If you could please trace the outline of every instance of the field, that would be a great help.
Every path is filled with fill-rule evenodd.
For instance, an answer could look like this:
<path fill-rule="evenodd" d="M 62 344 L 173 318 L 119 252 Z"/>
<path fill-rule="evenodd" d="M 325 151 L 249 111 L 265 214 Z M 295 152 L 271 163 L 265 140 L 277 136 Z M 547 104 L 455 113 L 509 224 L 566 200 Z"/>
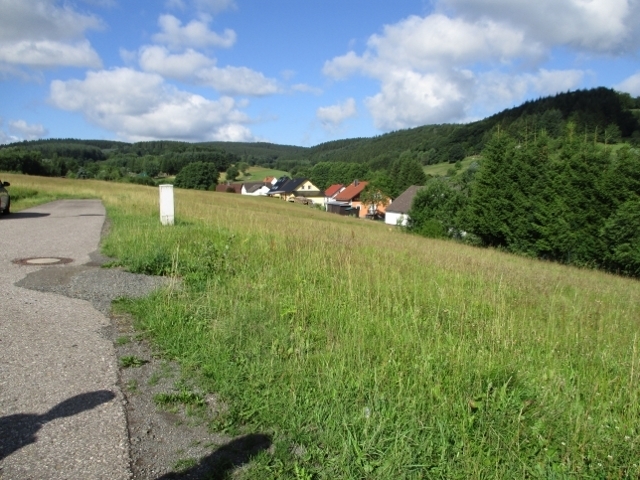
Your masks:
<path fill-rule="evenodd" d="M 440 163 L 432 165 L 428 165 L 423 168 L 425 174 L 433 176 L 445 176 L 450 169 L 454 168 L 454 164 L 446 163 Z M 476 157 L 468 157 L 460 162 L 461 166 L 460 170 L 456 173 L 463 173 L 473 162 L 479 159 Z"/>
<path fill-rule="evenodd" d="M 289 175 L 287 172 L 278 170 L 271 169 L 267 169 L 262 167 L 249 167 L 246 176 L 241 176 L 235 181 L 240 182 L 244 182 L 261 181 L 265 178 L 271 176 L 278 178 L 284 175 Z M 219 182 L 223 182 L 226 181 L 226 172 L 221 172 Z"/>
<path fill-rule="evenodd" d="M 132 271 L 178 276 L 184 285 L 142 300 L 123 302 L 118 306 L 134 313 L 139 327 L 203 389 L 217 393 L 228 407 L 210 426 L 233 433 L 261 433 L 273 436 L 274 450 L 260 454 L 233 478 L 351 479 L 484 478 L 639 478 L 640 470 L 639 338 L 640 282 L 595 271 L 577 269 L 449 242 L 419 238 L 382 224 L 337 216 L 277 200 L 176 189 L 176 226 L 159 226 L 156 188 L 82 180 L 47 179 L 6 174 L 0 177 L 18 187 L 48 194 L 102 197 L 113 225 L 102 249 Z"/>

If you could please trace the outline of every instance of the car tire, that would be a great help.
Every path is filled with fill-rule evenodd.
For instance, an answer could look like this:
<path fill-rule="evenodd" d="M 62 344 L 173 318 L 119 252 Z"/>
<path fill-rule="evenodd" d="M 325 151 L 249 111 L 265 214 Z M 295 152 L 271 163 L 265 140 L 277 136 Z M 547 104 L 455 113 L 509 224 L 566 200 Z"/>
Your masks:
<path fill-rule="evenodd" d="M 5 209 L 3 213 L 6 215 L 10 214 L 10 200 L 9 200 Z"/>

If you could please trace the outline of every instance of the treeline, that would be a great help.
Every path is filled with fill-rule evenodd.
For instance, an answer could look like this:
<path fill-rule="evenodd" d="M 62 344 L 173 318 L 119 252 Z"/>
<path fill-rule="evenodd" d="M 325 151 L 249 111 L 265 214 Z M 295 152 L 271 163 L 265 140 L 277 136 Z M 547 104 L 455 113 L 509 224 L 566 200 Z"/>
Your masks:
<path fill-rule="evenodd" d="M 408 151 L 423 165 L 447 162 L 454 163 L 464 157 L 479 154 L 497 129 L 513 134 L 532 137 L 542 130 L 554 139 L 562 135 L 568 124 L 572 124 L 576 135 L 588 135 L 604 142 L 607 134 L 640 146 L 640 124 L 634 112 L 640 109 L 640 98 L 633 98 L 629 95 L 605 88 L 597 88 L 564 93 L 527 102 L 518 107 L 506 110 L 480 121 L 461 125 L 431 125 L 393 132 L 372 138 L 362 138 L 330 142 L 311 148 L 301 160 L 303 164 L 312 165 L 321 162 L 387 162 Z"/>
<path fill-rule="evenodd" d="M 152 178 L 161 175 L 174 175 L 191 163 L 204 163 L 213 165 L 216 171 L 222 172 L 228 169 L 230 165 L 241 163 L 239 156 L 208 145 L 163 141 L 128 144 L 120 142 L 96 141 L 81 141 L 65 139 L 30 142 L 21 142 L 0 148 L 0 170 L 47 176 L 65 176 L 73 178 L 94 178 L 113 181 L 126 180 L 144 184 L 155 184 Z"/>
<path fill-rule="evenodd" d="M 471 169 L 459 178 L 431 180 L 416 196 L 410 214 L 410 230 L 431 237 L 454 237 L 520 254 L 581 266 L 595 267 L 640 277 L 640 151 L 630 146 L 612 147 L 598 143 L 591 138 L 576 134 L 571 124 L 566 135 L 555 139 L 543 133 L 524 142 L 507 133 L 496 133 L 483 150 L 480 167 Z"/>

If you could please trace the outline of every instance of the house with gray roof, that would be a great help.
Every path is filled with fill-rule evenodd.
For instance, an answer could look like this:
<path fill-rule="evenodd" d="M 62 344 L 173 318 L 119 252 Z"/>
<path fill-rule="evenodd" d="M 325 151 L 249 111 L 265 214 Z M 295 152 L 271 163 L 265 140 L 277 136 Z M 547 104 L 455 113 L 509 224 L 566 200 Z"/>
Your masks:
<path fill-rule="evenodd" d="M 398 226 L 407 226 L 409 218 L 408 213 L 411 208 L 413 200 L 419 190 L 423 188 L 423 186 L 411 186 L 399 196 L 386 208 L 385 221 L 386 224 Z"/>

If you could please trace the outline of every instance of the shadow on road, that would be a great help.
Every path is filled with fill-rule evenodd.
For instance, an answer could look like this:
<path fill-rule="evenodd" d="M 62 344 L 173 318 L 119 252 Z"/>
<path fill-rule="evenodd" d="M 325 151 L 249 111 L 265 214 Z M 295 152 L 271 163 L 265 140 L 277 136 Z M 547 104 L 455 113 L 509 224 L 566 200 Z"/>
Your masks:
<path fill-rule="evenodd" d="M 43 415 L 29 414 L 18 414 L 0 417 L 0 461 L 20 449 L 37 441 L 37 433 L 46 423 L 59 418 L 69 417 L 94 408 L 115 398 L 115 394 L 110 391 L 102 390 L 74 396 L 58 404 Z"/>
<path fill-rule="evenodd" d="M 0 216 L 1 221 L 14 219 L 40 218 L 43 217 L 50 216 L 50 213 L 28 212 L 19 212 L 15 213 L 12 213 L 8 215 L 4 215 Z"/>
<path fill-rule="evenodd" d="M 271 446 L 272 441 L 270 436 L 262 434 L 252 434 L 238 438 L 219 448 L 211 454 L 205 457 L 196 465 L 186 470 L 179 472 L 171 472 L 160 477 L 156 480 L 199 480 L 203 479 L 218 480 L 224 480 L 232 470 L 249 462 L 253 457 L 266 450 Z"/>

